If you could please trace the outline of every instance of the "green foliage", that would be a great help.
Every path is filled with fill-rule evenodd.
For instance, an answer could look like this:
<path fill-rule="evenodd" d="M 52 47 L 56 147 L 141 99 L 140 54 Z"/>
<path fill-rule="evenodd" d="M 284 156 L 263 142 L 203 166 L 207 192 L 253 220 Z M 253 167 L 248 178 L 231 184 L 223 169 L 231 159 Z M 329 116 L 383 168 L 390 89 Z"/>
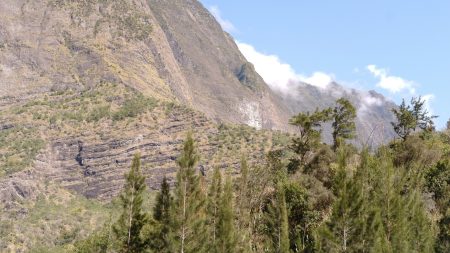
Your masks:
<path fill-rule="evenodd" d="M 431 134 L 428 138 L 412 134 L 402 142 L 394 142 L 372 154 L 365 150 L 361 152 L 341 141 L 353 137 L 355 110 L 348 101 L 339 99 L 334 109 L 298 114 L 290 122 L 299 128 L 299 134 L 292 139 L 293 144 L 289 146 L 290 136 L 266 131 L 258 132 L 248 127 L 222 125 L 216 138 L 210 133 L 207 141 L 230 153 L 222 153 L 219 162 L 228 164 L 227 156 L 233 153 L 249 153 L 249 165 L 244 155 L 240 165 L 241 173 L 233 180 L 229 175 L 223 185 L 220 170 L 215 169 L 206 194 L 206 179 L 198 174 L 197 167 L 200 158 L 192 134 L 188 135 L 177 163 L 179 167 L 173 197 L 165 177 L 159 190 L 151 219 L 145 212 L 151 208 L 144 204 L 145 184 L 140 169 L 139 157 L 135 157 L 130 171 L 126 176 L 125 188 L 120 198 L 121 214 L 114 226 L 107 224 L 86 238 L 87 231 L 81 226 L 61 226 L 57 236 L 52 235 L 51 243 L 46 242 L 35 246 L 35 252 L 41 252 L 48 248 L 56 252 L 131 252 L 420 252 L 449 252 L 449 170 L 450 138 L 447 133 Z M 20 116 L 32 116 L 39 121 L 51 120 L 55 126 L 61 125 L 61 116 L 90 123 L 105 119 L 122 120 L 143 114 L 154 106 L 154 101 L 132 92 L 106 95 L 96 89 L 83 92 L 75 102 L 82 105 L 81 109 L 44 100 L 30 102 Z M 320 142 L 321 124 L 332 117 L 334 122 L 336 152 L 329 146 Z M 0 221 L 0 236 L 11 242 L 11 235 L 2 231 L 17 229 L 13 224 Z M 0 132 L 0 140 L 15 140 L 17 135 L 10 129 Z M 58 108 L 58 114 L 43 110 L 51 105 Z M 33 223 L 46 218 L 41 215 L 31 216 Z M 2 149 L 22 149 L 21 145 L 9 145 Z M 171 105 L 167 104 L 168 113 L 177 113 Z M 299 169 L 289 170 L 296 159 Z M 202 161 L 218 159 L 206 156 Z M 39 202 L 35 208 L 45 210 Z M 29 115 L 30 108 L 39 109 Z M 256 154 L 267 152 L 265 157 Z M 56 215 L 50 209 L 48 215 Z M 249 143 L 259 143 L 252 147 Z"/>
<path fill-rule="evenodd" d="M 332 181 L 334 177 L 336 172 L 330 165 L 336 161 L 336 155 L 328 145 L 322 145 L 314 154 L 314 155 L 309 162 L 305 167 L 303 173 L 312 176 L 316 179 L 320 181 L 326 188 L 330 189 L 332 186 Z"/>
<path fill-rule="evenodd" d="M 111 248 L 111 244 L 112 232 L 110 226 L 105 226 L 99 231 L 98 231 L 87 238 L 87 239 L 79 241 L 74 244 L 75 249 L 72 251 L 75 253 L 107 253 L 109 248 Z"/>
<path fill-rule="evenodd" d="M 288 212 L 286 204 L 285 192 L 283 186 L 282 182 L 279 182 L 276 188 L 275 197 L 271 199 L 267 207 L 266 218 L 265 216 L 266 224 L 266 233 L 269 238 L 271 243 L 267 245 L 272 252 L 282 253 L 286 253 L 290 252 L 289 229 Z"/>
<path fill-rule="evenodd" d="M 323 225 L 319 230 L 317 242 L 319 252 L 359 252 L 367 247 L 361 239 L 365 239 L 362 233 L 366 224 L 363 215 L 364 207 L 364 200 L 362 195 L 361 184 L 354 182 L 348 174 L 345 153 L 340 148 L 339 161 L 339 168 L 334 185 L 337 198 L 333 206 L 333 211 L 328 222 Z"/>
<path fill-rule="evenodd" d="M 34 252 L 70 252 L 72 244 L 76 241 L 83 240 L 90 232 L 98 229 L 108 219 L 109 213 L 108 207 L 95 200 L 89 200 L 81 196 L 72 194 L 63 190 L 58 191 L 53 188 L 55 186 L 48 185 L 47 190 L 52 193 L 47 195 L 42 194 L 38 195 L 36 200 L 24 199 L 17 203 L 16 201 L 17 208 L 6 207 L 0 203 L 0 210 L 5 211 L 0 219 L 0 252 L 4 251 L 9 252 L 8 247 L 12 247 L 20 251 L 26 251 L 33 248 Z M 24 217 L 24 211 L 28 214 Z"/>
<path fill-rule="evenodd" d="M 177 251 L 188 253 L 193 252 L 203 252 L 206 250 L 205 246 L 206 232 L 205 219 L 206 209 L 205 196 L 201 186 L 201 179 L 196 172 L 196 167 L 199 157 L 192 134 L 188 134 L 186 141 L 184 142 L 182 154 L 177 161 L 179 168 L 177 175 L 177 182 L 175 187 L 174 210 L 174 230 L 175 236 L 173 245 Z"/>
<path fill-rule="evenodd" d="M 244 156 L 241 159 L 241 171 L 240 176 L 237 180 L 236 199 L 236 216 L 238 217 L 237 224 L 237 232 L 241 235 L 238 239 L 238 243 L 239 251 L 244 253 L 251 251 L 251 230 L 252 226 L 251 225 L 252 197 L 251 190 L 249 169 L 247 161 Z"/>
<path fill-rule="evenodd" d="M 217 252 L 224 253 L 232 253 L 237 252 L 237 236 L 235 228 L 235 218 L 233 206 L 233 196 L 232 181 L 230 176 L 227 176 L 225 183 L 223 192 L 220 197 L 220 202 L 218 211 L 217 242 Z"/>
<path fill-rule="evenodd" d="M 92 109 L 86 117 L 86 120 L 89 122 L 97 122 L 104 118 L 109 118 L 111 115 L 111 109 L 110 105 L 106 105 L 102 106 L 97 106 Z"/>
<path fill-rule="evenodd" d="M 207 247 L 209 247 L 211 251 L 217 251 L 219 250 L 218 246 L 219 242 L 218 238 L 219 228 L 220 210 L 220 206 L 222 199 L 222 178 L 220 170 L 216 167 L 214 170 L 213 176 L 211 181 L 209 190 L 208 194 L 207 213 L 207 224 L 209 228 L 209 235 L 208 243 L 211 245 Z"/>
<path fill-rule="evenodd" d="M 355 137 L 355 133 L 356 127 L 355 123 L 356 113 L 356 108 L 352 105 L 350 101 L 344 98 L 341 98 L 336 101 L 336 105 L 333 110 L 333 124 L 332 122 L 333 132 L 332 134 L 333 138 L 333 148 L 335 152 L 343 141 L 347 139 L 351 139 Z"/>
<path fill-rule="evenodd" d="M 435 165 L 438 161 L 442 155 L 442 150 L 436 148 L 434 143 L 429 143 L 425 141 L 417 135 L 411 135 L 406 139 L 402 142 L 395 142 L 391 144 L 391 148 L 394 155 L 394 166 L 402 166 L 408 169 L 409 168 L 413 169 L 419 167 L 424 168 L 428 168 Z"/>
<path fill-rule="evenodd" d="M 40 138 L 36 128 L 16 127 L 12 127 L 12 128 L 0 131 L 0 176 L 8 175 L 22 170 L 31 165 L 36 156 L 44 146 L 45 142 Z"/>
<path fill-rule="evenodd" d="M 428 190 L 433 194 L 433 198 L 436 203 L 440 213 L 438 224 L 439 231 L 435 249 L 437 253 L 438 252 L 450 252 L 450 165 L 448 160 L 444 160 L 439 162 L 436 166 L 432 167 L 426 176 L 426 185 Z"/>
<path fill-rule="evenodd" d="M 394 108 L 392 110 L 398 122 L 393 122 L 391 123 L 395 131 L 399 137 L 405 140 L 410 134 L 418 129 L 425 131 L 432 131 L 434 128 L 434 124 L 433 119 L 438 117 L 429 114 L 425 107 L 425 101 L 420 97 L 417 98 L 413 97 L 408 105 L 406 104 L 404 98 L 398 109 Z"/>
<path fill-rule="evenodd" d="M 438 162 L 436 166 L 432 167 L 429 171 L 426 176 L 426 184 L 429 191 L 433 193 L 434 197 L 443 208 L 446 203 L 450 207 L 450 202 L 446 201 L 440 203 L 439 199 L 440 200 L 450 200 L 450 162 L 447 160 Z"/>
<path fill-rule="evenodd" d="M 446 215 L 442 218 L 441 219 L 438 224 L 439 228 L 439 232 L 437 240 L 435 247 L 435 251 L 439 253 L 444 253 L 449 252 L 450 248 L 450 211 L 448 210 L 447 209 Z"/>
<path fill-rule="evenodd" d="M 405 186 L 413 183 L 403 168 L 395 168 L 391 158 L 386 149 L 381 149 L 376 157 L 372 157 L 366 152 L 362 152 L 360 164 L 355 172 L 351 173 L 348 167 L 346 153 L 340 152 L 339 169 L 334 185 L 337 198 L 333 206 L 331 217 L 317 232 L 317 248 L 319 252 L 431 252 L 433 247 L 435 235 L 432 222 L 426 211 L 420 188 L 409 188 Z"/>
<path fill-rule="evenodd" d="M 147 214 L 142 209 L 143 198 L 142 196 L 146 188 L 145 179 L 140 170 L 141 165 L 140 158 L 140 154 L 135 154 L 130 171 L 126 176 L 126 183 L 123 192 L 120 197 L 122 208 L 122 213 L 118 221 L 114 224 L 113 229 L 117 246 L 116 246 L 119 252 L 126 252 L 130 253 L 135 252 L 142 252 L 146 246 L 144 242 L 145 240 L 141 234 L 143 228 L 148 221 Z"/>
<path fill-rule="evenodd" d="M 317 110 L 312 114 L 308 113 L 301 113 L 291 118 L 290 123 L 298 128 L 298 136 L 293 139 L 290 148 L 297 156 L 291 159 L 290 164 L 288 168 L 289 172 L 293 173 L 297 171 L 298 167 L 305 166 L 309 159 L 308 155 L 311 156 L 311 153 L 316 150 L 319 146 L 321 142 L 321 130 L 320 128 L 323 123 L 329 120 L 332 112 L 331 108 L 329 108 L 321 111 Z"/>
<path fill-rule="evenodd" d="M 318 225 L 320 220 L 320 213 L 312 208 L 311 208 L 308 196 L 306 190 L 301 185 L 296 182 L 291 181 L 286 183 L 284 186 L 289 224 L 289 232 L 290 248 L 292 252 L 311 252 L 314 248 L 314 243 L 313 232 Z"/>
<path fill-rule="evenodd" d="M 170 193 L 170 187 L 167 181 L 167 177 L 164 177 L 162 182 L 160 191 L 156 198 L 156 203 L 153 209 L 153 220 L 155 221 L 154 230 L 150 234 L 148 239 L 151 246 L 150 247 L 154 252 L 158 252 L 162 253 L 167 252 L 174 252 L 171 244 L 173 240 L 173 218 L 172 214 L 173 202 L 173 198 Z"/>
<path fill-rule="evenodd" d="M 138 94 L 126 100 L 122 106 L 119 110 L 113 113 L 112 118 L 115 120 L 122 120 L 126 118 L 133 118 L 145 112 L 150 109 L 154 108 L 156 104 L 155 100 L 151 98 L 147 98 L 140 94 Z"/>

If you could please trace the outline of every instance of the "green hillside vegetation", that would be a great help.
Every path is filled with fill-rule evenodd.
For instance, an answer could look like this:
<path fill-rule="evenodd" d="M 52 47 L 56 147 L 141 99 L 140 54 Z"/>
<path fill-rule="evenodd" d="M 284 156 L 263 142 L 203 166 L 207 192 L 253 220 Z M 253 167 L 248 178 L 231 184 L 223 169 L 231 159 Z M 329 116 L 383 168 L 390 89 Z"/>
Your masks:
<path fill-rule="evenodd" d="M 116 208 L 118 215 L 83 240 L 74 240 L 64 248 L 76 252 L 448 252 L 450 244 L 449 226 L 450 202 L 449 187 L 450 132 L 433 132 L 431 117 L 421 131 L 414 131 L 405 136 L 400 132 L 398 139 L 373 151 L 363 148 L 360 152 L 345 141 L 353 136 L 354 127 L 348 127 L 337 144 L 335 153 L 332 146 L 311 140 L 320 137 L 320 122 L 336 119 L 337 112 L 351 115 L 352 106 L 340 100 L 334 109 L 320 112 L 299 114 L 291 122 L 299 127 L 300 133 L 289 142 L 272 149 L 266 153 L 266 159 L 252 162 L 248 165 L 246 157 L 241 158 L 241 174 L 235 175 L 232 169 L 216 169 L 203 176 L 197 165 L 201 155 L 192 136 L 188 135 L 178 159 L 178 170 L 175 185 L 170 186 L 164 178 L 153 209 L 141 204 L 146 198 L 143 182 L 138 155 L 126 177 L 126 185 Z M 425 112 L 420 97 L 408 108 L 415 108 L 418 116 Z M 353 115 L 340 122 L 347 126 L 352 126 Z M 411 117 L 408 125 L 421 123 L 420 117 Z M 399 112 L 397 118 L 412 111 L 407 109 Z M 343 110 L 341 104 L 347 104 Z M 336 129 L 340 125 L 334 122 Z"/>
<path fill-rule="evenodd" d="M 0 112 L 5 129 L 0 131 L 0 178 L 6 180 L 17 173 L 29 173 L 37 160 L 44 161 L 48 158 L 38 156 L 50 149 L 52 144 L 60 140 L 69 140 L 92 132 L 88 141 L 97 142 L 109 138 L 114 140 L 125 135 L 136 136 L 139 130 L 145 127 L 146 131 L 157 133 L 161 127 L 165 126 L 167 118 L 191 117 L 194 122 L 204 120 L 202 114 L 176 102 L 161 101 L 141 94 L 121 84 L 104 83 L 81 90 L 56 90 L 46 95 L 36 96 L 18 105 L 14 105 Z M 56 252 L 66 251 L 71 248 L 75 242 L 80 240 L 110 221 L 118 218 L 119 208 L 118 199 L 102 201 L 86 198 L 78 193 L 66 189 L 57 182 L 49 178 L 42 182 L 35 178 L 38 188 L 32 197 L 13 199 L 8 203 L 0 203 L 0 207 L 5 211 L 0 213 L 0 249 L 23 252 L 32 249 L 36 252 L 48 252 L 51 248 Z M 200 156 L 200 163 L 210 168 L 219 167 L 232 167 L 233 175 L 239 166 L 239 162 L 243 154 L 248 154 L 248 160 L 254 162 L 264 159 L 264 154 L 273 148 L 285 146 L 290 140 L 290 136 L 284 133 L 265 130 L 258 131 L 249 126 L 205 121 L 206 132 L 196 133 L 195 138 L 198 143 L 210 150 L 211 156 Z M 154 191 L 145 191 L 146 196 L 144 203 L 147 209 L 152 207 Z M 147 172 L 152 169 L 148 163 L 142 163 L 142 170 Z"/>

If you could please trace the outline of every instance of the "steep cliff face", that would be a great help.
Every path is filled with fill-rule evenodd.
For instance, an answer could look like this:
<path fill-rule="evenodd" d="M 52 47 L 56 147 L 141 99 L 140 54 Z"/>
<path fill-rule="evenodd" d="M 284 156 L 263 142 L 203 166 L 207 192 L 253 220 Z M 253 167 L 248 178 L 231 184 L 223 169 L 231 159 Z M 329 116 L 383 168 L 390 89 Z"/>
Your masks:
<path fill-rule="evenodd" d="M 282 102 L 271 92 L 261 78 L 252 78 L 251 83 L 239 81 L 242 75 L 256 76 L 254 70 L 245 67 L 248 63 L 239 51 L 232 38 L 221 30 L 219 25 L 203 6 L 196 1 L 97 1 L 93 0 L 85 1 L 51 0 L 47 1 L 1 1 L 2 22 L 0 26 L 1 42 L 1 91 L 4 96 L 21 97 L 50 90 L 79 89 L 90 87 L 102 82 L 121 82 L 144 93 L 158 98 L 181 101 L 203 112 L 212 119 L 238 123 L 249 123 L 259 127 L 284 129 L 287 118 L 284 114 Z"/>

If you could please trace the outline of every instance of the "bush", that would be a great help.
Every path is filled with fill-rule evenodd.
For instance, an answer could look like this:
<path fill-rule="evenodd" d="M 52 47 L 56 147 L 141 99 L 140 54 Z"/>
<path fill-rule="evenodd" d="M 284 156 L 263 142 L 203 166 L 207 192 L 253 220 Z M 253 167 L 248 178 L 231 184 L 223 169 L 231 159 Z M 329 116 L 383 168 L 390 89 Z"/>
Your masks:
<path fill-rule="evenodd" d="M 110 106 L 108 105 L 104 106 L 100 106 L 93 108 L 91 112 L 88 115 L 86 120 L 89 122 L 97 122 L 102 119 L 105 118 L 109 118 L 111 114 Z"/>
<path fill-rule="evenodd" d="M 113 120 L 122 120 L 126 118 L 133 118 L 152 109 L 156 106 L 156 100 L 152 98 L 147 98 L 142 95 L 139 94 L 125 101 L 121 108 L 118 111 L 113 114 Z"/>
<path fill-rule="evenodd" d="M 41 139 L 37 137 L 33 129 L 13 128 L 0 132 L 0 150 L 4 150 L 0 156 L 0 176 L 5 175 L 11 174 L 20 170 L 24 169 L 30 165 L 36 156 L 39 152 L 44 146 L 45 142 Z"/>

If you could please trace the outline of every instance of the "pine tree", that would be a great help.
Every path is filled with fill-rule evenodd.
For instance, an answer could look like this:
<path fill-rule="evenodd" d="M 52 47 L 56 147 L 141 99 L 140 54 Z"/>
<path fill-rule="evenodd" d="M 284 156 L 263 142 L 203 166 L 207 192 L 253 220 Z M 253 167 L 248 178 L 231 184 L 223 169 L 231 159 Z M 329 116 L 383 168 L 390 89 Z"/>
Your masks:
<path fill-rule="evenodd" d="M 173 221 L 172 212 L 173 202 L 173 198 L 170 193 L 170 186 L 168 182 L 166 177 L 164 177 L 162 182 L 160 191 L 156 198 L 156 203 L 153 209 L 153 219 L 155 222 L 155 229 L 150 235 L 149 242 L 150 240 L 151 247 L 154 252 L 173 252 L 172 244 L 173 242 L 173 236 L 172 225 Z"/>
<path fill-rule="evenodd" d="M 211 181 L 209 190 L 208 195 L 208 202 L 207 209 L 208 213 L 207 218 L 207 224 L 209 228 L 209 239 L 207 243 L 211 245 L 207 247 L 209 248 L 210 252 L 218 252 L 218 236 L 220 209 L 219 207 L 221 203 L 222 199 L 222 177 L 219 168 L 215 168 L 213 176 Z"/>
<path fill-rule="evenodd" d="M 319 231 L 317 241 L 319 252 L 361 252 L 366 247 L 364 244 L 364 227 L 366 223 L 366 217 L 364 207 L 364 201 L 362 197 L 362 191 L 361 184 L 352 178 L 348 173 L 346 166 L 347 157 L 343 149 L 339 149 L 339 169 L 334 186 L 336 197 L 337 198 L 333 206 L 332 213 L 329 220 Z"/>
<path fill-rule="evenodd" d="M 289 226 L 289 231 L 290 249 L 294 252 L 310 252 L 314 249 L 313 237 L 312 233 L 320 218 L 318 212 L 310 209 L 309 206 L 307 192 L 297 181 L 289 181 L 284 184 L 285 197 L 288 214 Z"/>
<path fill-rule="evenodd" d="M 270 204 L 268 207 L 268 211 L 266 215 L 266 219 L 267 231 L 268 235 L 272 242 L 271 247 L 273 252 L 282 253 L 286 253 L 290 252 L 289 230 L 289 226 L 287 209 L 284 188 L 281 181 L 277 183 L 275 195 L 274 199 L 272 199 Z"/>
<path fill-rule="evenodd" d="M 206 206 L 204 193 L 200 185 L 200 179 L 196 172 L 196 166 L 199 158 L 192 135 L 189 133 L 183 147 L 182 153 L 177 162 L 179 167 L 177 174 L 177 180 L 175 189 L 174 208 L 174 231 L 175 235 L 174 242 L 174 246 L 177 252 L 186 253 L 197 253 L 204 252 L 206 247 L 206 229 L 205 222 Z"/>
<path fill-rule="evenodd" d="M 355 133 L 356 125 L 355 126 L 356 111 L 355 107 L 352 105 L 350 101 L 344 98 L 341 98 L 336 101 L 336 105 L 333 111 L 333 124 L 332 122 L 333 132 L 332 134 L 333 138 L 333 148 L 335 152 L 343 141 L 347 139 L 351 139 L 355 137 Z"/>
<path fill-rule="evenodd" d="M 379 157 L 375 168 L 376 174 L 373 181 L 373 205 L 379 208 L 381 220 L 383 225 L 387 252 L 431 252 L 435 236 L 435 228 L 429 218 L 422 198 L 422 190 L 420 184 L 417 184 L 417 179 L 413 180 L 408 176 L 408 172 L 405 168 L 393 166 L 392 157 L 388 154 L 389 150 L 381 149 Z"/>
<path fill-rule="evenodd" d="M 225 184 L 223 193 L 220 199 L 218 227 L 217 232 L 217 246 L 218 252 L 223 253 L 232 253 L 237 252 L 237 244 L 234 221 L 235 221 L 233 206 L 233 196 L 232 181 L 230 176 L 227 177 Z"/>
<path fill-rule="evenodd" d="M 280 187 L 279 185 L 278 196 L 279 204 L 280 226 L 280 233 L 279 252 L 282 253 L 288 253 L 290 248 L 289 236 L 289 232 L 288 217 L 284 190 L 281 185 Z"/>
<path fill-rule="evenodd" d="M 145 244 L 141 234 L 141 230 L 148 221 L 148 215 L 142 211 L 143 195 L 146 188 L 145 179 L 140 170 L 141 163 L 140 162 L 140 155 L 136 154 L 133 159 L 131 168 L 129 172 L 126 176 L 126 181 L 124 189 L 120 197 L 120 200 L 122 204 L 122 213 L 119 219 L 113 227 L 113 231 L 116 237 L 119 252 L 126 252 L 128 253 L 141 252 L 145 249 Z"/>
<path fill-rule="evenodd" d="M 239 236 L 238 239 L 239 252 L 245 253 L 246 252 L 250 252 L 252 247 L 251 238 L 251 197 L 249 181 L 249 170 L 248 166 L 247 161 L 243 156 L 241 159 L 241 174 L 237 181 L 236 211 L 237 217 L 237 228 Z"/>

